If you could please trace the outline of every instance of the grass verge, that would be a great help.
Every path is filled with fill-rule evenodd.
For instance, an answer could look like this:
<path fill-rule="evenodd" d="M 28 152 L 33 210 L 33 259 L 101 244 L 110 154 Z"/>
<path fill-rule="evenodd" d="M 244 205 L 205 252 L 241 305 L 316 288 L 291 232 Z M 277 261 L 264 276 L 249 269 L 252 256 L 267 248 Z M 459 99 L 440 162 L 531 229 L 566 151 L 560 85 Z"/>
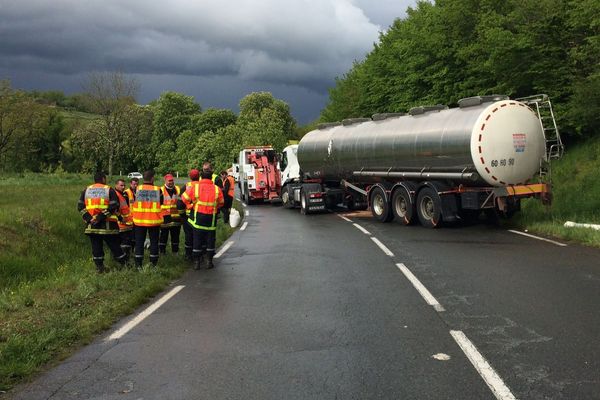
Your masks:
<path fill-rule="evenodd" d="M 563 226 L 566 221 L 572 221 L 582 223 L 600 224 L 600 138 L 594 138 L 569 149 L 561 160 L 555 161 L 552 166 L 553 196 L 553 204 L 549 207 L 543 206 L 539 201 L 530 199 L 522 203 L 522 212 L 510 221 L 510 225 L 533 232 L 582 243 L 591 246 L 600 247 L 600 232 L 589 228 L 567 228 Z"/>
<path fill-rule="evenodd" d="M 141 272 L 128 269 L 118 270 L 115 263 L 107 262 L 112 272 L 98 276 L 92 263 L 89 240 L 83 233 L 84 228 L 76 208 L 80 192 L 89 182 L 83 177 L 69 174 L 61 175 L 20 174 L 0 177 L 0 189 L 5 193 L 11 192 L 15 195 L 0 197 L 0 393 L 30 378 L 45 367 L 64 359 L 80 346 L 90 342 L 99 333 L 107 329 L 120 318 L 129 314 L 184 273 L 187 267 L 181 255 L 167 255 L 161 258 L 157 269 L 147 267 Z M 217 247 L 233 233 L 234 229 L 219 221 L 217 232 Z M 242 209 L 238 203 L 235 208 Z"/>

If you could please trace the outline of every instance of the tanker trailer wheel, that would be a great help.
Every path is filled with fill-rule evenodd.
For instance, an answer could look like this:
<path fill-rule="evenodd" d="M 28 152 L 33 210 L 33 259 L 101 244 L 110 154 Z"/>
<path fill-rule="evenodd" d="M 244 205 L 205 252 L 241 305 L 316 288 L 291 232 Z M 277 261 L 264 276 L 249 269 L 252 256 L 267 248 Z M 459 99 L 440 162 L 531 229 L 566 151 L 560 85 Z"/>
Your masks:
<path fill-rule="evenodd" d="M 410 225 L 414 223 L 416 219 L 415 216 L 415 206 L 411 199 L 409 193 L 403 188 L 398 188 L 394 193 L 392 197 L 392 211 L 396 221 L 401 223 L 404 225 Z"/>
<path fill-rule="evenodd" d="M 306 193 L 304 190 L 301 190 L 300 194 L 300 198 L 301 202 L 300 209 L 301 214 L 306 215 L 310 214 L 309 213 L 308 205 L 308 201 Z"/>
<path fill-rule="evenodd" d="M 384 192 L 382 188 L 376 187 L 371 194 L 371 208 L 372 214 L 378 221 L 383 222 L 388 222 L 393 219 L 393 215 L 391 211 L 390 206 L 387 200 Z"/>
<path fill-rule="evenodd" d="M 429 228 L 435 228 L 439 226 L 442 219 L 441 210 L 441 200 L 436 191 L 429 187 L 425 187 L 418 193 L 416 206 L 418 217 L 423 226 Z"/>

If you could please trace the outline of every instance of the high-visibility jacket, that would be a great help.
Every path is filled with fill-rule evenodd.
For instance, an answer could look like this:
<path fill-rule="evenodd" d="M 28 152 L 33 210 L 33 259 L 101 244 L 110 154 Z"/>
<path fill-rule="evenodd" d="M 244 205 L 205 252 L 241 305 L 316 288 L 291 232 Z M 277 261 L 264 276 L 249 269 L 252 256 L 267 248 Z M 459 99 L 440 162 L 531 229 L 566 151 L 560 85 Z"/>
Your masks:
<path fill-rule="evenodd" d="M 128 201 L 125 194 L 118 191 L 120 190 L 115 190 L 116 193 L 119 200 L 119 213 L 121 218 L 118 223 L 119 231 L 122 232 L 131 231 L 133 228 L 133 217 L 131 213 Z"/>
<path fill-rule="evenodd" d="M 182 200 L 187 206 L 192 208 L 188 221 L 192 226 L 198 229 L 213 231 L 216 230 L 217 215 L 219 208 L 223 207 L 224 203 L 223 194 L 220 188 L 214 184 L 211 179 L 202 179 L 197 183 L 193 182 L 192 186 L 190 186 L 182 196 Z"/>
<path fill-rule="evenodd" d="M 229 183 L 229 185 L 227 195 L 231 198 L 235 197 L 234 196 L 235 188 L 235 180 L 233 176 L 230 175 L 226 177 L 226 179 Z M 224 188 L 225 186 L 225 181 L 224 183 Z"/>
<path fill-rule="evenodd" d="M 82 195 L 79 208 L 82 215 L 88 223 L 85 233 L 90 234 L 114 234 L 118 233 L 117 216 L 115 213 L 118 209 L 117 200 L 111 200 L 111 190 L 110 186 L 99 183 L 94 183 L 86 188 Z"/>
<path fill-rule="evenodd" d="M 179 212 L 177 208 L 177 202 L 180 198 L 180 188 L 176 186 L 173 188 L 174 192 L 172 196 L 166 186 L 163 186 L 161 190 L 163 195 L 163 203 L 161 207 L 162 211 L 163 221 L 162 228 L 177 226 L 181 226 L 181 218 Z"/>
<path fill-rule="evenodd" d="M 129 188 L 124 191 L 127 195 L 129 200 L 129 203 L 132 204 L 135 200 L 135 192 L 130 188 Z"/>
<path fill-rule="evenodd" d="M 163 219 L 161 205 L 161 189 L 160 187 L 148 184 L 144 184 L 139 186 L 136 193 L 136 198 L 133 204 L 132 211 L 134 225 L 143 226 L 150 227 L 159 226 L 163 223 Z"/>

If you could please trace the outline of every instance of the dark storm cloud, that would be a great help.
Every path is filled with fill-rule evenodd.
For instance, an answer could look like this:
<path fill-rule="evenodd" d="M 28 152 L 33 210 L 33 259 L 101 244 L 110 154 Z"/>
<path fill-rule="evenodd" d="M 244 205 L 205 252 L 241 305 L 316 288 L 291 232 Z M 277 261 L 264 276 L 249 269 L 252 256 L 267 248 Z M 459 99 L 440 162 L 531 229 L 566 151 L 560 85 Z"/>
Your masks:
<path fill-rule="evenodd" d="M 363 0 L 264 0 L 205 1 L 179 0 L 164 2 L 110 0 L 98 1 L 53 0 L 0 0 L 0 71 L 12 79 L 17 76 L 32 82 L 42 76 L 69 77 L 82 75 L 93 70 L 120 70 L 138 76 L 144 88 L 152 75 L 153 88 L 162 77 L 179 77 L 183 80 L 195 81 L 197 89 L 211 77 L 226 78 L 229 87 L 243 88 L 243 81 L 254 87 L 273 87 L 284 93 L 294 87 L 303 88 L 302 97 L 308 102 L 324 102 L 327 88 L 332 86 L 335 77 L 344 74 L 351 66 L 353 61 L 361 59 L 370 51 L 380 32 L 413 1 L 383 0 L 370 2 Z M 305 90 L 319 95 L 318 99 L 307 96 Z M 165 85 L 162 90 L 175 90 Z"/>

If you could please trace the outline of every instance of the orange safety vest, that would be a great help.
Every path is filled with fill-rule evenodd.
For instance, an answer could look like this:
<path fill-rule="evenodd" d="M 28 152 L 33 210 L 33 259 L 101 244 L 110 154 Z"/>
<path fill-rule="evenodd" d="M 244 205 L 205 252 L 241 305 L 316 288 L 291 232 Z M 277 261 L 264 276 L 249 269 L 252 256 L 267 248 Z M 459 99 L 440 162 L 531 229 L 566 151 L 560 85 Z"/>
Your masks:
<path fill-rule="evenodd" d="M 122 218 L 123 219 L 119 221 L 118 225 L 121 232 L 129 231 L 133 229 L 133 218 L 131 214 L 130 208 L 125 197 L 122 193 L 117 190 L 115 190 L 119 199 L 119 212 Z"/>
<path fill-rule="evenodd" d="M 110 190 L 109 186 L 100 183 L 96 183 L 91 185 L 86 189 L 84 197 L 85 201 L 86 211 L 93 217 L 100 214 L 105 210 L 108 209 L 110 198 L 109 194 Z M 109 221 L 118 221 L 117 216 L 112 214 L 106 218 Z"/>
<path fill-rule="evenodd" d="M 132 209 L 133 221 L 135 225 L 149 227 L 159 226 L 163 223 L 163 219 L 160 199 L 161 189 L 160 187 L 148 184 L 144 184 L 138 187 Z"/>
<path fill-rule="evenodd" d="M 194 214 L 189 217 L 188 221 L 193 227 L 204 230 L 216 230 L 216 218 L 219 207 L 222 207 L 224 202 L 222 193 L 219 187 L 211 182 L 202 184 L 201 181 L 188 188 L 182 197 L 187 206 L 193 207 Z M 197 220 L 199 214 L 212 215 L 212 220 L 210 226 L 200 225 Z"/>
<path fill-rule="evenodd" d="M 135 200 L 135 192 L 130 188 L 129 188 L 124 191 L 128 196 L 130 204 L 132 204 Z"/>
<path fill-rule="evenodd" d="M 180 198 L 181 189 L 177 186 L 174 187 L 176 193 L 172 196 L 170 195 L 165 185 L 162 188 L 163 197 L 162 212 L 163 219 L 168 216 L 170 216 L 172 222 L 167 224 L 163 223 L 162 227 L 179 226 L 181 223 L 181 218 L 179 212 L 177 208 L 177 202 Z"/>
<path fill-rule="evenodd" d="M 229 182 L 229 187 L 227 195 L 232 198 L 234 197 L 235 187 L 235 180 L 233 176 L 230 175 L 226 178 Z"/>

